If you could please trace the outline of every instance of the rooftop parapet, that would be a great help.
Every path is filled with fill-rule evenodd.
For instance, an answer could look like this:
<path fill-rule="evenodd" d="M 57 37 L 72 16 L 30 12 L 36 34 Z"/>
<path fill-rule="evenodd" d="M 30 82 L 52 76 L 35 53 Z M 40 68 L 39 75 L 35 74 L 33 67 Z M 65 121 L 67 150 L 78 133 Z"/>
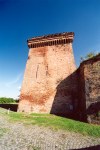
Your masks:
<path fill-rule="evenodd" d="M 61 44 L 72 43 L 74 38 L 74 32 L 65 32 L 63 33 L 51 34 L 43 36 L 35 37 L 32 38 L 27 40 L 28 46 L 30 48 L 42 47 L 47 46 L 57 45 Z"/>

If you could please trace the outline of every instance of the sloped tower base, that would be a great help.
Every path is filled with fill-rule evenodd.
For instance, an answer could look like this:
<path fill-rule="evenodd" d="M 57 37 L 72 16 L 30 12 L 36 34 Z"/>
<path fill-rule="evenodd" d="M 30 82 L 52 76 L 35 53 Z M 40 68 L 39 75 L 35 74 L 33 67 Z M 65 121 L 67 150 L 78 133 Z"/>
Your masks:
<path fill-rule="evenodd" d="M 76 69 L 73 53 L 72 47 L 72 43 L 74 35 L 73 31 L 68 33 L 65 33 L 55 34 L 39 37 L 33 38 L 28 40 L 29 52 L 29 54 L 26 66 L 23 83 L 22 85 L 20 99 L 18 111 L 25 112 L 46 113 L 52 113 L 60 115 L 65 115 L 70 114 L 74 111 L 73 100 L 73 96 L 74 94 L 74 98 L 77 102 L 77 95 L 75 98 L 77 84 L 76 83 L 76 77 L 74 73 Z"/>

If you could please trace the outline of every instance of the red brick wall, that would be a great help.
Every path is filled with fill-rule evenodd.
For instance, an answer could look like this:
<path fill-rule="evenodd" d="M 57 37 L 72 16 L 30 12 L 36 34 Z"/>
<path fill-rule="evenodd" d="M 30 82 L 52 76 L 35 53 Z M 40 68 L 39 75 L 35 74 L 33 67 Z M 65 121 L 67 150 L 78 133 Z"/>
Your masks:
<path fill-rule="evenodd" d="M 77 84 L 76 83 L 77 81 L 76 76 L 73 72 L 77 69 L 76 68 L 74 60 L 72 47 L 72 43 L 68 43 L 66 44 L 56 45 L 33 48 L 30 48 L 30 49 L 25 71 L 24 78 L 21 90 L 21 93 L 19 105 L 19 111 L 42 113 L 47 113 L 66 114 L 73 111 L 73 97 L 78 97 L 76 96 L 75 96 Z M 77 102 L 77 98 L 75 98 L 76 100 Z"/>
<path fill-rule="evenodd" d="M 100 117 L 98 114 L 100 111 L 100 53 L 99 55 L 92 58 L 88 60 L 83 62 L 80 66 L 79 70 L 80 74 L 79 73 L 80 81 L 79 83 L 80 87 L 80 99 L 79 103 L 80 107 L 80 112 L 81 116 L 87 115 L 86 116 L 88 120 L 88 116 L 89 118 L 88 122 L 89 121 L 91 120 L 93 123 L 96 122 L 98 122 L 98 117 Z M 100 122 L 100 118 L 99 118 L 99 124 Z M 97 117 L 97 120 L 96 119 Z"/>

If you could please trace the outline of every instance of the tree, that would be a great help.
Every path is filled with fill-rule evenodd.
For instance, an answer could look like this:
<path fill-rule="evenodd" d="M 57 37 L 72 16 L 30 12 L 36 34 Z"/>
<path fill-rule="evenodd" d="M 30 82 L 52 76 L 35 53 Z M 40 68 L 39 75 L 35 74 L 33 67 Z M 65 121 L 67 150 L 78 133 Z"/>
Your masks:
<path fill-rule="evenodd" d="M 99 54 L 100 53 L 89 52 L 91 53 L 89 53 L 84 57 L 81 56 L 80 61 L 81 59 L 81 63 L 82 62 L 91 58 Z"/>
<path fill-rule="evenodd" d="M 91 53 L 88 53 L 85 57 L 86 60 L 91 58 L 97 55 L 93 52 L 89 52 Z"/>

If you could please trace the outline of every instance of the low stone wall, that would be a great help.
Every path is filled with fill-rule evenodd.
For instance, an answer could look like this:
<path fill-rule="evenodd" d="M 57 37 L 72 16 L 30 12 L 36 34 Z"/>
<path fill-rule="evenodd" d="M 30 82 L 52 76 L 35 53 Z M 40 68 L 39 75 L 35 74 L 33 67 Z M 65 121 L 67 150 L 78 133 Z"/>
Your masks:
<path fill-rule="evenodd" d="M 1 109 L 2 108 L 9 109 L 9 110 L 17 112 L 18 106 L 18 104 L 0 104 Z"/>
<path fill-rule="evenodd" d="M 83 116 L 87 117 L 87 120 L 88 122 L 100 124 L 100 54 L 86 61 L 82 62 L 79 68 L 79 96 L 80 114 Z"/>

